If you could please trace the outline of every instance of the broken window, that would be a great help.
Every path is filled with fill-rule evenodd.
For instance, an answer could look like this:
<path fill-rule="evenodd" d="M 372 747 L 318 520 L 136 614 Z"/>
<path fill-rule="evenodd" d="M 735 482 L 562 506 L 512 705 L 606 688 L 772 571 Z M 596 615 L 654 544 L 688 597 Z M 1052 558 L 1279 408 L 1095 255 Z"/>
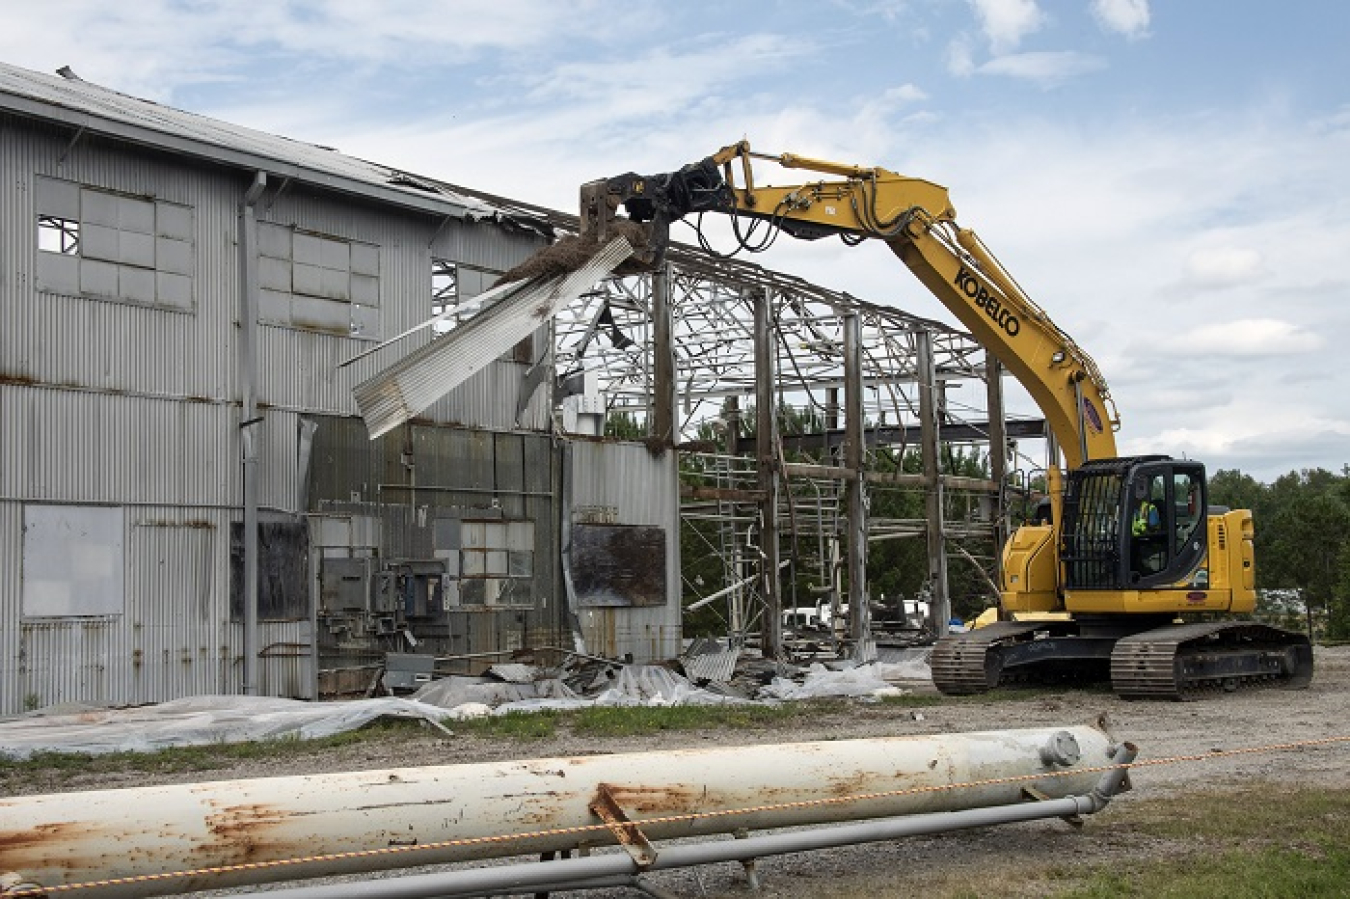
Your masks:
<path fill-rule="evenodd" d="M 535 570 L 535 527 L 531 520 L 476 520 L 443 518 L 436 522 L 437 555 L 446 561 L 445 595 L 447 606 L 534 606 L 532 586 Z"/>
<path fill-rule="evenodd" d="M 457 265 L 452 261 L 433 257 L 431 261 L 432 265 L 431 282 L 431 310 L 433 316 L 440 316 L 445 313 L 450 313 L 445 319 L 436 323 L 433 327 L 433 336 L 439 336 L 453 329 L 458 323 L 458 317 L 454 314 L 458 303 L 458 278 Z"/>
<path fill-rule="evenodd" d="M 377 245 L 298 229 L 294 227 L 263 222 L 258 224 L 260 301 L 260 318 L 271 323 L 353 337 L 379 338 L 380 330 L 380 249 Z"/>
<path fill-rule="evenodd" d="M 192 207 L 151 197 L 129 195 L 39 176 L 35 180 L 38 255 L 37 276 L 39 289 L 54 293 L 116 300 L 188 310 L 193 306 L 194 227 Z"/>
<path fill-rule="evenodd" d="M 75 219 L 68 219 L 54 216 L 38 215 L 38 247 L 40 251 L 69 255 L 79 255 L 79 222 Z"/>

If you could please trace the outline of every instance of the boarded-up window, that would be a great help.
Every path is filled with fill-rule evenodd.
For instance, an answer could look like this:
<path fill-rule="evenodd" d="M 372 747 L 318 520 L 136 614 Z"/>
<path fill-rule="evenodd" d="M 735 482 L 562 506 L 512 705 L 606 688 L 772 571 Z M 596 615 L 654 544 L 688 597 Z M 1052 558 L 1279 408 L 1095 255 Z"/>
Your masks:
<path fill-rule="evenodd" d="M 309 554 L 307 525 L 303 522 L 263 522 L 258 524 L 258 620 L 300 620 L 309 618 L 308 561 Z M 244 620 L 245 598 L 243 524 L 235 522 L 231 527 L 231 617 L 235 622 Z"/>
<path fill-rule="evenodd" d="M 376 245 L 270 223 L 258 223 L 259 252 L 260 316 L 264 321 L 300 328 L 343 335 L 375 338 L 379 336 L 380 274 L 380 252 Z"/>
<path fill-rule="evenodd" d="M 194 224 L 192 207 L 151 197 L 126 195 L 41 176 L 35 178 L 38 254 L 37 276 L 39 289 L 55 293 L 117 300 L 189 311 L 194 303 Z"/>
<path fill-rule="evenodd" d="M 123 509 L 114 507 L 96 507 L 28 505 L 24 507 L 23 536 L 22 605 L 24 617 L 66 617 L 115 615 L 122 613 L 124 600 L 124 532 Z"/>
<path fill-rule="evenodd" d="M 666 532 L 662 527 L 588 524 L 577 524 L 573 526 L 571 560 L 572 578 L 579 606 L 658 606 L 666 603 Z"/>

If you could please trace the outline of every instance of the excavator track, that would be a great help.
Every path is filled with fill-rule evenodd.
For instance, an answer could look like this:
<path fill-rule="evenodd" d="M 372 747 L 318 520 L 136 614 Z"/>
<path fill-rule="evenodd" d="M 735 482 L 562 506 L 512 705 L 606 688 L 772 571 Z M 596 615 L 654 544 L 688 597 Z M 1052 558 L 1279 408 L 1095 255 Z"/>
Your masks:
<path fill-rule="evenodd" d="M 1313 678 L 1313 655 L 1309 639 L 1300 634 L 1252 622 L 1221 621 L 1163 626 L 1116 638 L 1081 634 L 1073 623 L 998 622 L 971 632 L 943 637 L 934 645 L 930 658 L 933 683 L 944 695 L 979 695 L 1006 683 L 1083 681 L 1106 675 L 1108 653 L 1112 690 L 1122 698 L 1183 700 L 1242 689 L 1262 687 L 1301 688 Z"/>
<path fill-rule="evenodd" d="M 936 642 L 930 655 L 930 664 L 934 685 L 945 695 L 971 695 L 985 692 L 998 686 L 1002 675 L 1002 662 L 998 647 L 1030 637 L 1040 625 L 1033 623 L 997 622 L 967 633 L 946 636 Z"/>
<path fill-rule="evenodd" d="M 1123 698 L 1190 699 L 1220 691 L 1231 692 L 1242 688 L 1269 686 L 1301 689 L 1311 681 L 1313 670 L 1312 646 L 1307 636 L 1251 622 L 1208 622 L 1169 626 L 1141 632 L 1118 640 L 1111 657 L 1111 678 L 1114 691 Z"/>

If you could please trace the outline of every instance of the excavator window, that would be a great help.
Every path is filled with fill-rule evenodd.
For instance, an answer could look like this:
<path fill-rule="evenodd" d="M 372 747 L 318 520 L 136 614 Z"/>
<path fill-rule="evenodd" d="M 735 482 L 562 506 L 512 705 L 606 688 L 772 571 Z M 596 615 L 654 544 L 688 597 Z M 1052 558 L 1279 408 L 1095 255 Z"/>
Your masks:
<path fill-rule="evenodd" d="M 1074 589 L 1140 589 L 1175 584 L 1188 576 L 1206 553 L 1207 530 L 1202 526 L 1206 513 L 1203 467 L 1197 463 L 1172 460 L 1157 456 L 1094 461 L 1071 473 L 1065 500 L 1062 554 L 1068 586 Z"/>
<path fill-rule="evenodd" d="M 1129 585 L 1151 586 L 1174 582 L 1185 577 L 1205 553 L 1206 533 L 1200 526 L 1205 516 L 1203 469 L 1197 463 L 1169 462 L 1143 466 L 1132 479 L 1129 535 L 1130 549 L 1128 556 L 1130 563 L 1127 581 Z"/>

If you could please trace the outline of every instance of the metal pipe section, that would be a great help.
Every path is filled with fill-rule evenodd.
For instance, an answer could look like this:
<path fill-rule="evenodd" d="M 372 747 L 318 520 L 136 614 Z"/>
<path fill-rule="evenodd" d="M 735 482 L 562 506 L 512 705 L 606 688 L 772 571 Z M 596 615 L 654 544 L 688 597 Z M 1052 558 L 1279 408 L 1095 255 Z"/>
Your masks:
<path fill-rule="evenodd" d="M 612 853 L 575 859 L 402 877 L 390 880 L 305 887 L 269 892 L 273 899 L 457 899 L 526 891 L 560 891 L 634 884 L 634 878 L 643 872 L 735 861 L 745 862 L 764 857 L 1042 819 L 1094 814 L 1104 808 L 1120 789 L 1128 767 L 1138 752 L 1133 744 L 1125 743 L 1113 748 L 1111 764 L 1118 766 L 1103 773 L 1089 794 L 1042 801 L 1029 801 L 1015 805 L 935 813 L 755 837 L 663 848 L 653 864 L 642 868 L 627 853 Z"/>
<path fill-rule="evenodd" d="M 828 742 L 671 751 L 358 772 L 0 798 L 0 877 L 49 887 L 103 881 L 81 892 L 97 897 L 136 897 L 505 856 L 554 852 L 617 841 L 591 809 L 603 793 L 649 841 L 1016 804 L 1030 791 L 1053 798 L 1089 792 L 1098 780 L 1094 767 L 1115 764 L 1116 744 L 1099 725 Z"/>

